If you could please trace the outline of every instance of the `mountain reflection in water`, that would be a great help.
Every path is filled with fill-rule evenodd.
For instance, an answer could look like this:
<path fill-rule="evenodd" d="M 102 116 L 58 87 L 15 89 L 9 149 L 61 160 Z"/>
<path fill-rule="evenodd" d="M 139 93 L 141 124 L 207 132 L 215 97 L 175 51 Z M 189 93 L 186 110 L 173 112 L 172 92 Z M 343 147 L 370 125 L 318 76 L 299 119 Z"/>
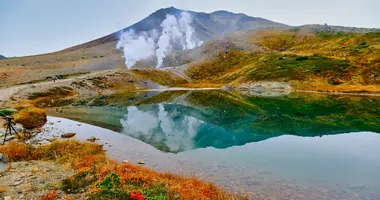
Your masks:
<path fill-rule="evenodd" d="M 314 94 L 302 94 L 292 93 L 288 95 L 274 96 L 252 96 L 233 94 L 222 91 L 167 91 L 148 95 L 137 93 L 130 93 L 122 95 L 104 97 L 99 101 L 92 101 L 85 106 L 68 106 L 62 108 L 62 113 L 48 113 L 58 116 L 65 117 L 76 116 L 75 120 L 97 125 L 112 129 L 148 143 L 162 151 L 175 153 L 193 149 L 210 147 L 219 148 L 225 148 L 242 145 L 253 142 L 257 142 L 282 135 L 294 135 L 306 137 L 311 137 L 362 131 L 380 132 L 380 99 L 375 97 L 341 96 Z"/>

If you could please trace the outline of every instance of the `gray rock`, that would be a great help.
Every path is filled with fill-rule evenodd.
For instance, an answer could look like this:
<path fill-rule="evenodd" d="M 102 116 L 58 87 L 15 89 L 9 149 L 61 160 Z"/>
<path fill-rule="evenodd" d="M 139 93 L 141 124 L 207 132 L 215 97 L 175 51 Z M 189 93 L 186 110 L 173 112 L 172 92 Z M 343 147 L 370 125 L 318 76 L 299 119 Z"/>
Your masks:
<path fill-rule="evenodd" d="M 0 163 L 8 163 L 8 159 L 0 153 Z"/>
<path fill-rule="evenodd" d="M 232 85 L 233 84 L 228 84 L 224 86 L 220 89 L 227 91 L 232 91 L 234 89 Z"/>
<path fill-rule="evenodd" d="M 9 163 L 8 164 L 8 159 L 1 154 L 0 155 L 0 172 L 3 172 L 8 169 Z"/>

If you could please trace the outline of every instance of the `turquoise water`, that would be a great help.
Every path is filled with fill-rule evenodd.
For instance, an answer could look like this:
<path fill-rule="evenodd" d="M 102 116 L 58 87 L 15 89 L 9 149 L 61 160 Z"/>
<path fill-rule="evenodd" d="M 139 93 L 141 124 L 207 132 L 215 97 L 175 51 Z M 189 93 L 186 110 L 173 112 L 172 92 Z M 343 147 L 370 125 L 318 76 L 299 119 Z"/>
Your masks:
<path fill-rule="evenodd" d="M 313 94 L 288 94 L 252 95 L 232 94 L 222 91 L 178 91 L 158 93 L 141 93 L 110 96 L 61 108 L 63 113 L 50 113 L 115 130 L 120 133 L 143 141 L 164 152 L 173 153 L 182 158 L 196 160 L 209 169 L 200 171 L 194 170 L 197 176 L 205 177 L 227 187 L 233 187 L 257 194 L 264 192 L 263 185 L 269 188 L 273 187 L 281 193 L 287 190 L 284 185 L 298 185 L 303 188 L 301 192 L 292 187 L 291 193 L 302 193 L 315 195 L 309 198 L 296 197 L 300 199 L 380 199 L 380 111 L 380 99 L 376 97 L 344 96 Z"/>

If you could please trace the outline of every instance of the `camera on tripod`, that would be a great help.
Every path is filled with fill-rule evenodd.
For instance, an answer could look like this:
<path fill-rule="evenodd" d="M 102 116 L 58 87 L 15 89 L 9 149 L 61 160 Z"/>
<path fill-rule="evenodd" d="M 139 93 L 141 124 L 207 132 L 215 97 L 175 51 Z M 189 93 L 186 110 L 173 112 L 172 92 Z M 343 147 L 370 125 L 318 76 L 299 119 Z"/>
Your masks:
<path fill-rule="evenodd" d="M 12 124 L 12 122 L 14 119 L 13 117 L 5 115 L 1 115 L 1 119 L 2 117 L 5 121 L 6 119 L 6 130 L 3 140 L 3 144 L 5 144 L 6 138 L 8 134 L 11 135 L 12 135 L 12 131 L 17 135 L 18 135 L 17 131 L 15 129 Z"/>
<path fill-rule="evenodd" d="M 14 120 L 14 118 L 10 116 L 1 116 L 2 118 L 8 122 Z"/>

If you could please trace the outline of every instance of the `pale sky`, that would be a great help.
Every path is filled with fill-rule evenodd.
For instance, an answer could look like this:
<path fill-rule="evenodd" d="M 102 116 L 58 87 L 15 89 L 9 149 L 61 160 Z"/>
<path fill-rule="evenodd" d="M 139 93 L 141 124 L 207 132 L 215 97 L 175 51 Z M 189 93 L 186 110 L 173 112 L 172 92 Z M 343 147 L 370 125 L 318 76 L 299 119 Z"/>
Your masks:
<path fill-rule="evenodd" d="M 202 12 L 212 12 L 218 10 L 226 10 L 237 13 L 244 13 L 251 16 L 264 18 L 274 21 L 291 25 L 316 24 L 324 24 L 374 28 L 380 28 L 380 0 L 0 0 L 0 54 L 7 56 L 21 56 L 45 53 L 59 50 L 95 39 L 129 26 L 139 21 L 158 9 L 173 6 L 180 9 Z"/>

